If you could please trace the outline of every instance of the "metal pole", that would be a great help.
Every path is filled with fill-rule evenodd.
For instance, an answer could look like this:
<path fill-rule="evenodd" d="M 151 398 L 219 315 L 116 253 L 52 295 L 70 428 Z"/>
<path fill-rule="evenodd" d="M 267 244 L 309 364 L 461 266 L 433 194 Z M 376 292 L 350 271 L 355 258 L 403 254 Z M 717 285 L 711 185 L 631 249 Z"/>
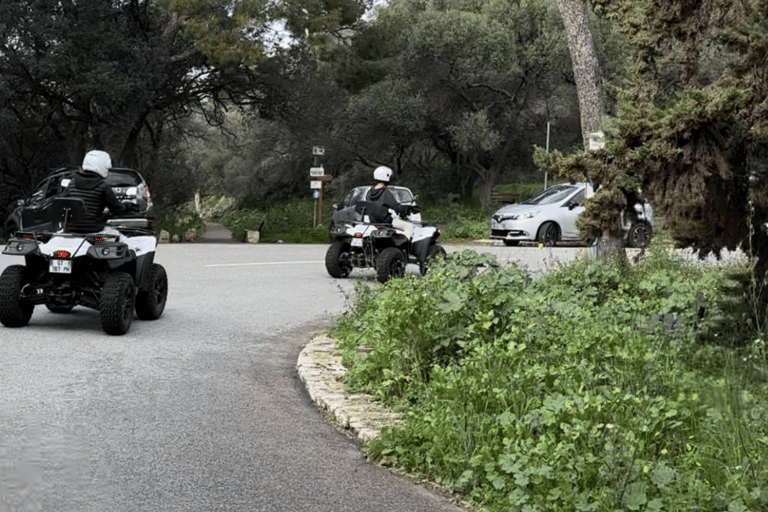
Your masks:
<path fill-rule="evenodd" d="M 546 149 L 547 153 L 549 152 L 550 136 L 550 123 L 548 120 L 547 124 L 546 137 Z M 545 172 L 545 176 L 544 189 L 547 189 L 548 174 L 549 173 Z"/>

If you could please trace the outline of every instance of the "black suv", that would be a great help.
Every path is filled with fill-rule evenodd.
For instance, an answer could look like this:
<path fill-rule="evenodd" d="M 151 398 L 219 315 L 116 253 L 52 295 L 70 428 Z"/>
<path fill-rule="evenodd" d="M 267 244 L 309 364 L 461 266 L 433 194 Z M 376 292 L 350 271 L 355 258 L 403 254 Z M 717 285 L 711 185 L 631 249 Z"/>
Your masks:
<path fill-rule="evenodd" d="M 80 168 L 75 166 L 57 168 L 38 183 L 30 197 L 23 200 L 19 200 L 6 219 L 4 226 L 6 237 L 11 237 L 17 230 L 28 230 L 51 229 L 50 209 L 53 198 L 63 192 Z M 126 168 L 111 168 L 106 180 L 119 200 L 137 205 L 137 211 L 132 211 L 118 218 L 109 218 L 107 224 L 114 227 L 135 227 L 153 229 L 154 210 L 150 192 L 147 183 L 138 171 Z"/>

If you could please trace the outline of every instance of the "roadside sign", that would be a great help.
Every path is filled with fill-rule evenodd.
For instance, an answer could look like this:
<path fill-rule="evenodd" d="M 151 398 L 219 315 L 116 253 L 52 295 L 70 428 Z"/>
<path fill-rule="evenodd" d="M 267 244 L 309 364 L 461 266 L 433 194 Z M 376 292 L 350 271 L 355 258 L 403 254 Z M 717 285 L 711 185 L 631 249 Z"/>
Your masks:
<path fill-rule="evenodd" d="M 314 180 L 310 182 L 310 185 L 311 189 L 321 189 L 322 187 L 322 181 L 316 180 Z"/>
<path fill-rule="evenodd" d="M 320 146 L 313 146 L 312 153 L 315 156 L 322 156 L 326 153 L 324 147 Z"/>
<path fill-rule="evenodd" d="M 604 149 L 605 145 L 605 137 L 602 131 L 593 132 L 588 135 L 588 139 L 589 149 L 593 151 Z"/>
<path fill-rule="evenodd" d="M 314 178 L 321 177 L 325 174 L 325 172 L 323 167 L 314 167 L 310 168 L 310 177 Z"/>

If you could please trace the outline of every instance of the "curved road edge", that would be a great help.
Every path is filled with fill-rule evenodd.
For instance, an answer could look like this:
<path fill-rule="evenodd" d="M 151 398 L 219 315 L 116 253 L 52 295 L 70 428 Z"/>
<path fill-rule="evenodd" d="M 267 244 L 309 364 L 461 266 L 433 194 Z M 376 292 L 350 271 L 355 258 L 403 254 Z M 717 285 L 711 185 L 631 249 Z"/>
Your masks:
<path fill-rule="evenodd" d="M 302 350 L 298 358 L 296 367 L 299 377 L 304 384 L 311 399 L 324 413 L 330 415 L 337 424 L 363 443 L 378 437 L 383 428 L 396 424 L 401 420 L 400 416 L 386 407 L 372 396 L 360 393 L 350 393 L 341 379 L 346 374 L 346 369 L 342 364 L 336 341 L 328 336 L 321 334 L 311 339 Z"/>

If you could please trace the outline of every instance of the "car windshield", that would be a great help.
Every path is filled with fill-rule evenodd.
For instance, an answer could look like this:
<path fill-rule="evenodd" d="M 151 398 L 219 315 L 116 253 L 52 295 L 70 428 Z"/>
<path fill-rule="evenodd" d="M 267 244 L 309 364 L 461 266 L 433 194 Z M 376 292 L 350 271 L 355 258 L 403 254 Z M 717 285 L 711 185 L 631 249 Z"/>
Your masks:
<path fill-rule="evenodd" d="M 114 187 L 136 186 L 141 183 L 141 179 L 137 173 L 131 171 L 111 169 L 106 179 L 106 182 L 109 186 Z"/>
<path fill-rule="evenodd" d="M 558 203 L 566 198 L 575 191 L 577 187 L 570 185 L 558 185 L 549 188 L 534 197 L 522 202 L 521 204 L 536 205 L 541 205 Z"/>
<path fill-rule="evenodd" d="M 409 203 L 413 201 L 413 196 L 409 189 L 390 188 L 396 200 L 400 203 Z"/>

